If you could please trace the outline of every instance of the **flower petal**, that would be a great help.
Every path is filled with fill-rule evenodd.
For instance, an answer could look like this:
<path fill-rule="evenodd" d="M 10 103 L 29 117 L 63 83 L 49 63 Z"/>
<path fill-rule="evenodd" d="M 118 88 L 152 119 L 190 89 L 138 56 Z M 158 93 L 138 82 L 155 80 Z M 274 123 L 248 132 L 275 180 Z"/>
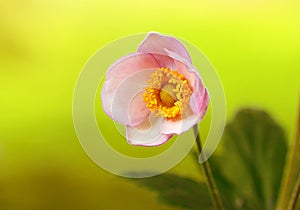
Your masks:
<path fill-rule="evenodd" d="M 174 69 L 175 66 L 174 59 L 166 55 L 158 54 L 148 54 L 154 57 L 153 58 L 156 60 L 157 64 L 158 62 L 159 67 L 163 67 L 167 68 Z"/>
<path fill-rule="evenodd" d="M 123 124 L 128 125 L 134 126 L 139 124 L 145 120 L 148 116 L 150 111 L 146 106 L 146 103 L 144 102 L 142 94 L 143 94 L 145 86 L 147 86 L 147 81 L 151 75 L 156 69 L 146 69 L 148 70 L 139 71 L 133 74 L 128 77 L 120 84 L 118 88 L 110 98 L 111 102 L 110 106 L 111 112 L 111 118 Z"/>
<path fill-rule="evenodd" d="M 201 120 L 205 114 L 206 113 L 209 101 L 209 95 L 207 90 L 204 86 L 199 73 L 193 65 L 189 62 L 172 51 L 166 50 L 169 56 L 173 58 L 177 69 L 179 73 L 182 73 L 189 82 L 193 89 L 193 92 L 190 99 L 190 104 L 191 108 L 195 114 L 199 116 Z"/>
<path fill-rule="evenodd" d="M 143 54 L 135 54 L 127 57 L 121 60 L 117 61 L 117 63 L 111 66 L 107 74 L 105 82 L 101 93 L 102 103 L 104 111 L 113 119 L 123 124 L 135 126 L 144 121 L 149 114 L 149 109 L 146 109 L 146 107 L 142 97 L 142 92 L 144 87 L 147 86 L 147 81 L 158 66 L 156 62 L 151 55 Z"/>
<path fill-rule="evenodd" d="M 174 134 L 162 134 L 160 131 L 161 124 L 163 123 L 164 119 L 160 117 L 156 117 L 155 114 L 150 114 L 149 118 L 148 118 L 143 122 L 137 126 L 133 127 L 134 126 L 126 126 L 126 131 L 127 139 L 128 143 L 133 145 L 148 146 L 157 146 L 162 144 L 169 140 L 173 135 Z"/>
<path fill-rule="evenodd" d="M 142 42 L 138 48 L 137 52 L 144 53 L 167 55 L 165 49 L 169 50 L 176 53 L 177 54 L 191 63 L 191 59 L 188 52 L 183 44 L 177 39 L 176 38 L 160 34 L 155 32 L 150 32 L 146 37 L 144 41 Z M 167 67 L 169 66 L 165 66 L 163 67 Z"/>
<path fill-rule="evenodd" d="M 200 121 L 202 119 L 197 115 L 195 115 L 190 107 L 184 112 L 183 116 L 173 119 L 165 119 L 161 127 L 161 133 L 166 134 L 180 134 L 188 130 Z"/>
<path fill-rule="evenodd" d="M 210 99 L 209 96 L 207 89 L 203 87 L 203 86 L 202 82 L 201 84 L 196 84 L 192 96 L 191 94 L 190 103 L 191 109 L 193 110 L 194 114 L 198 115 L 200 118 L 201 119 L 203 118 L 207 111 Z"/>
<path fill-rule="evenodd" d="M 128 108 L 128 112 L 127 116 L 125 110 L 122 110 L 122 108 L 118 108 L 118 113 L 113 112 L 113 116 L 115 116 L 116 115 L 118 119 L 122 117 L 122 119 L 126 119 L 127 121 L 126 117 L 128 117 L 128 123 L 123 123 L 126 124 L 134 126 L 139 124 L 149 117 L 150 112 L 149 108 L 146 107 L 146 103 L 144 102 L 143 97 L 144 90 L 140 91 L 140 92 L 133 96 L 132 100 L 129 104 Z M 115 104 L 118 104 L 116 100 Z M 125 96 L 126 97 L 129 95 Z"/>

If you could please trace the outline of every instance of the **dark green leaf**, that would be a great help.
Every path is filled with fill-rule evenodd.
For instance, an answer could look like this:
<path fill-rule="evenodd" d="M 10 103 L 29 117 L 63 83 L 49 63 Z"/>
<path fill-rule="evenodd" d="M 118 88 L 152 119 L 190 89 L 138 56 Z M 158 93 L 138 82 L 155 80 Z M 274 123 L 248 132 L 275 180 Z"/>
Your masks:
<path fill-rule="evenodd" d="M 207 189 L 206 184 L 198 182 L 189 178 L 181 177 L 177 175 L 171 174 L 165 174 L 157 176 L 148 178 L 134 180 L 141 185 L 149 188 L 158 192 L 159 194 L 159 200 L 170 205 L 193 210 L 211 210 L 213 209 Z"/>
<path fill-rule="evenodd" d="M 220 156 L 215 156 L 210 160 L 212 164 L 214 174 L 224 200 L 228 209 L 240 209 L 247 210 L 260 209 L 271 210 L 275 209 L 276 201 L 280 185 L 285 160 L 287 147 L 286 142 L 286 138 L 282 128 L 265 112 L 251 109 L 244 109 L 237 113 L 233 121 L 226 126 L 222 141 L 222 151 Z"/>

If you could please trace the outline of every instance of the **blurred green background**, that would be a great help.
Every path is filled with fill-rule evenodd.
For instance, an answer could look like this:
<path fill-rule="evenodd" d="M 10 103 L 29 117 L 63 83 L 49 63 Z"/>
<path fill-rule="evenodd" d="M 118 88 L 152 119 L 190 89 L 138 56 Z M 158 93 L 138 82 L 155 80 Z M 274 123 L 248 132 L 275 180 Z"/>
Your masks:
<path fill-rule="evenodd" d="M 15 0 L 7 1 L 1 0 L 0 5 L 0 189 L 0 209 L 6 210 L 25 209 L 139 209 L 159 209 L 166 210 L 171 208 L 157 202 L 154 193 L 140 188 L 131 182 L 117 177 L 104 171 L 92 162 L 83 151 L 76 137 L 72 120 L 72 96 L 77 77 L 87 60 L 99 49 L 110 42 L 124 36 L 137 33 L 152 31 L 178 36 L 191 42 L 201 49 L 216 67 L 224 86 L 227 102 L 228 119 L 232 118 L 237 109 L 243 106 L 248 106 L 266 109 L 285 129 L 289 138 L 293 136 L 299 87 L 300 70 L 300 2 L 295 0 L 240 1 L 234 0 L 223 0 L 210 1 L 186 0 L 182 2 L 153 0 L 149 1 L 134 0 L 122 1 L 37 0 Z M 199 178 L 191 158 L 188 157 L 171 172 Z M 103 118 L 104 122 L 109 122 L 109 118 Z"/>

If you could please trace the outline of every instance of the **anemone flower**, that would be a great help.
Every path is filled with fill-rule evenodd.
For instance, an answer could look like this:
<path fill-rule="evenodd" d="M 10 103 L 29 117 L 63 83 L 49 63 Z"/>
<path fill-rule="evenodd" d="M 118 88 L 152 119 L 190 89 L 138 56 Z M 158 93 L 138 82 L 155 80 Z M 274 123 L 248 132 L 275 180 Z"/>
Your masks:
<path fill-rule="evenodd" d="M 192 62 L 188 52 L 184 45 L 176 38 L 153 32 L 150 32 L 138 47 L 137 52 L 128 55 L 118 60 L 109 67 L 101 94 L 103 108 L 106 114 L 116 121 L 126 126 L 126 136 L 128 143 L 133 145 L 150 146 L 155 146 L 163 144 L 176 134 L 181 134 L 200 122 L 207 111 L 209 100 L 209 95 L 196 68 L 192 64 Z"/>

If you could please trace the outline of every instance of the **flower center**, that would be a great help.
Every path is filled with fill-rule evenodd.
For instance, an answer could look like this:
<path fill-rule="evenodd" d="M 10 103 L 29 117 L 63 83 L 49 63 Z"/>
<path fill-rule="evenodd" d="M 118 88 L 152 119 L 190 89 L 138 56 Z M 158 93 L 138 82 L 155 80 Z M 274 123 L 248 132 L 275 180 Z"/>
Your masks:
<path fill-rule="evenodd" d="M 169 118 L 173 118 L 183 114 L 189 103 L 190 95 L 192 94 L 192 90 L 184 76 L 177 71 L 166 68 L 158 68 L 155 72 L 151 74 L 151 79 L 148 80 L 148 87 L 146 87 L 143 96 L 144 101 L 146 102 L 146 106 L 150 109 L 151 112 L 156 112 L 158 116 Z"/>
<path fill-rule="evenodd" d="M 176 95 L 174 91 L 172 90 L 177 87 L 174 86 L 176 85 L 171 84 L 167 84 L 165 85 L 164 85 L 162 89 L 160 91 L 160 96 L 161 102 L 167 106 L 173 106 L 175 101 L 176 101 Z"/>

